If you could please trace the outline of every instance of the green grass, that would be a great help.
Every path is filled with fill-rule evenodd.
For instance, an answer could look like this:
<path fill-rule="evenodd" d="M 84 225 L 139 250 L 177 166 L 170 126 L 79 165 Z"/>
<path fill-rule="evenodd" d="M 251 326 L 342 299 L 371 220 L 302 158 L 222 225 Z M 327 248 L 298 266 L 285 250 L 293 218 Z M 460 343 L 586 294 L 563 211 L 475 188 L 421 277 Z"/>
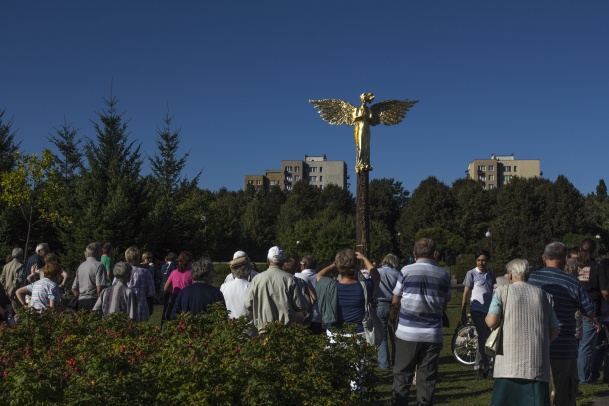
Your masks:
<path fill-rule="evenodd" d="M 460 317 L 461 292 L 453 292 L 453 298 L 448 307 L 447 312 L 452 327 L 444 328 L 444 344 L 440 359 L 438 383 L 435 392 L 435 403 L 440 405 L 457 406 L 487 406 L 491 402 L 493 380 L 475 380 L 473 366 L 466 366 L 457 362 L 451 354 L 451 341 L 457 321 Z M 606 395 L 609 391 L 609 387 L 604 384 L 587 384 L 579 387 L 583 394 L 578 397 L 577 406 L 591 405 L 598 397 Z M 378 388 L 382 398 L 372 404 L 379 405 L 385 405 L 390 404 L 391 398 L 393 376 L 391 371 L 382 371 L 383 384 Z M 160 326 L 162 305 L 156 305 L 149 322 Z M 412 387 L 410 403 L 416 403 L 416 388 Z M 225 276 L 221 276 L 220 280 L 216 280 L 214 284 L 220 285 Z"/>
<path fill-rule="evenodd" d="M 460 309 L 462 293 L 453 291 L 453 297 L 447 309 L 451 327 L 444 329 L 444 344 L 440 359 L 438 384 L 437 382 L 435 393 L 435 403 L 440 405 L 457 406 L 486 406 L 491 403 L 493 380 L 475 380 L 473 366 L 468 366 L 461 364 L 454 359 L 451 352 L 451 342 L 456 324 L 460 317 Z M 588 384 L 580 386 L 580 390 L 584 393 L 577 398 L 577 406 L 591 405 L 598 397 L 606 395 L 609 391 L 609 387 L 604 384 Z M 383 397 L 376 404 L 380 405 L 389 404 L 391 398 L 392 382 L 392 374 L 389 370 L 384 376 L 384 383 L 379 389 Z M 412 387 L 410 403 L 416 403 L 416 388 Z"/>

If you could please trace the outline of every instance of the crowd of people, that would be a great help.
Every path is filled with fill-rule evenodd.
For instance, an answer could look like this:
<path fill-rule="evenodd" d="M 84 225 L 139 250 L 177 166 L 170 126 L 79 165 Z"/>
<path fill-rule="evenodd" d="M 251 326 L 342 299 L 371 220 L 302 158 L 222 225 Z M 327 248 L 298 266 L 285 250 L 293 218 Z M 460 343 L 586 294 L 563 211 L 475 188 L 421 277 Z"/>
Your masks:
<path fill-rule="evenodd" d="M 450 273 L 437 265 L 436 243 L 428 238 L 421 238 L 415 244 L 412 254 L 413 262 L 399 269 L 398 257 L 389 253 L 378 266 L 360 253 L 347 248 L 339 251 L 329 265 L 318 271 L 316 257 L 310 253 L 299 260 L 288 258 L 279 246 L 270 247 L 267 256 L 267 269 L 260 271 L 244 251 L 237 251 L 229 263 L 230 271 L 219 288 L 213 285 L 214 266 L 210 258 L 195 259 L 189 251 L 168 254 L 162 266 L 154 266 L 152 254 L 131 246 L 124 253 L 125 261 L 115 262 L 111 244 L 90 243 L 84 250 L 85 259 L 75 272 L 71 290 L 73 298 L 68 304 L 63 301 L 68 276 L 46 243 L 38 244 L 33 255 L 22 264 L 23 252 L 19 247 L 13 250 L 0 276 L 0 317 L 10 325 L 16 324 L 15 311 L 23 306 L 39 310 L 65 307 L 108 315 L 122 311 L 135 321 L 147 321 L 154 310 L 155 297 L 163 297 L 162 323 L 175 319 L 179 313 L 202 314 L 214 303 L 222 302 L 231 318 L 246 317 L 249 322 L 246 334 L 265 336 L 267 323 L 306 324 L 312 334 L 327 334 L 330 341 L 352 324 L 356 335 L 363 334 L 368 297 L 374 299 L 376 313 L 383 327 L 377 358 L 378 369 L 393 369 L 393 404 L 406 405 L 415 381 L 417 405 L 433 405 L 447 307 L 452 290 Z M 568 252 L 564 244 L 556 242 L 547 245 L 543 254 L 544 268 L 533 271 L 525 259 L 514 259 L 507 264 L 505 276 L 496 277 L 489 267 L 490 255 L 485 249 L 474 252 L 476 267 L 465 274 L 460 324 L 471 317 L 480 342 L 473 372 L 478 379 L 494 378 L 492 405 L 574 405 L 579 385 L 599 381 L 603 369 L 603 382 L 609 383 L 609 354 L 596 345 L 602 325 L 609 327 L 609 261 L 604 259 L 597 263 L 593 258 L 596 248 L 594 240 L 586 238 L 579 247 Z M 483 350 L 490 330 L 502 325 L 502 347 L 493 359 Z"/>

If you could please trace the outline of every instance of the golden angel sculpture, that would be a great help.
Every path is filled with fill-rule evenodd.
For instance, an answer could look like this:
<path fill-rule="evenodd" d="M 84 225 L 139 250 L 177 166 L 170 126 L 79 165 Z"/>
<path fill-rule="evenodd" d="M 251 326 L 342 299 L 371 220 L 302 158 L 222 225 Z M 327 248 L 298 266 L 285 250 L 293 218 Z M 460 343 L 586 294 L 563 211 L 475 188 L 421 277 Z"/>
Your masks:
<path fill-rule="evenodd" d="M 354 132 L 356 147 L 356 162 L 355 171 L 358 173 L 372 170 L 370 163 L 370 126 L 374 126 L 381 123 L 385 125 L 394 125 L 401 122 L 410 108 L 419 101 L 399 100 L 391 100 L 383 101 L 368 107 L 367 104 L 372 102 L 375 96 L 371 93 L 364 93 L 360 96 L 361 106 L 356 107 L 346 101 L 334 99 L 314 100 L 309 100 L 319 112 L 323 120 L 334 125 L 338 125 L 345 124 L 349 126 L 354 126 Z"/>

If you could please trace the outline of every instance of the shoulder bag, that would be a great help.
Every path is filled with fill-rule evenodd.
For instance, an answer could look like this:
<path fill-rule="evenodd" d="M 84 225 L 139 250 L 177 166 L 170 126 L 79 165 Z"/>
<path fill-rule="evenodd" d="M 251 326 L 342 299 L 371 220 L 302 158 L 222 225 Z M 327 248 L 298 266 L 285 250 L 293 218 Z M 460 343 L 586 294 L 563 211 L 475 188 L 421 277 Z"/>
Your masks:
<path fill-rule="evenodd" d="M 382 335 L 383 326 L 381 321 L 376 312 L 371 301 L 369 301 L 366 284 L 364 282 L 360 282 L 364 292 L 365 304 L 365 315 L 362 321 L 364 331 L 364 335 L 368 344 L 372 346 L 379 346 L 382 340 L 383 334 Z"/>
<path fill-rule="evenodd" d="M 505 291 L 505 298 L 503 294 L 501 295 L 502 305 L 502 312 L 500 324 L 492 330 L 485 344 L 485 352 L 489 357 L 494 357 L 502 352 L 502 328 L 505 317 L 506 308 L 506 304 L 509 290 L 509 285 L 507 285 Z"/>

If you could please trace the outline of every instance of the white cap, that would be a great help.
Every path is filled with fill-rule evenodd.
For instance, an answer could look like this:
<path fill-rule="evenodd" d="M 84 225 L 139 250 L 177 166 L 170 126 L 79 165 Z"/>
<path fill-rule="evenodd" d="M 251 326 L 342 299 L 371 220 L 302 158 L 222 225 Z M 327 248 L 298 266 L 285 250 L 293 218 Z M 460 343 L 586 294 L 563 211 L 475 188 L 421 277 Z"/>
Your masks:
<path fill-rule="evenodd" d="M 271 262 L 277 263 L 284 260 L 285 259 L 285 255 L 283 250 L 279 247 L 278 246 L 274 246 L 269 249 L 267 257 Z"/>
<path fill-rule="evenodd" d="M 233 256 L 233 260 L 242 257 L 247 257 L 247 254 L 243 251 L 236 251 Z"/>

